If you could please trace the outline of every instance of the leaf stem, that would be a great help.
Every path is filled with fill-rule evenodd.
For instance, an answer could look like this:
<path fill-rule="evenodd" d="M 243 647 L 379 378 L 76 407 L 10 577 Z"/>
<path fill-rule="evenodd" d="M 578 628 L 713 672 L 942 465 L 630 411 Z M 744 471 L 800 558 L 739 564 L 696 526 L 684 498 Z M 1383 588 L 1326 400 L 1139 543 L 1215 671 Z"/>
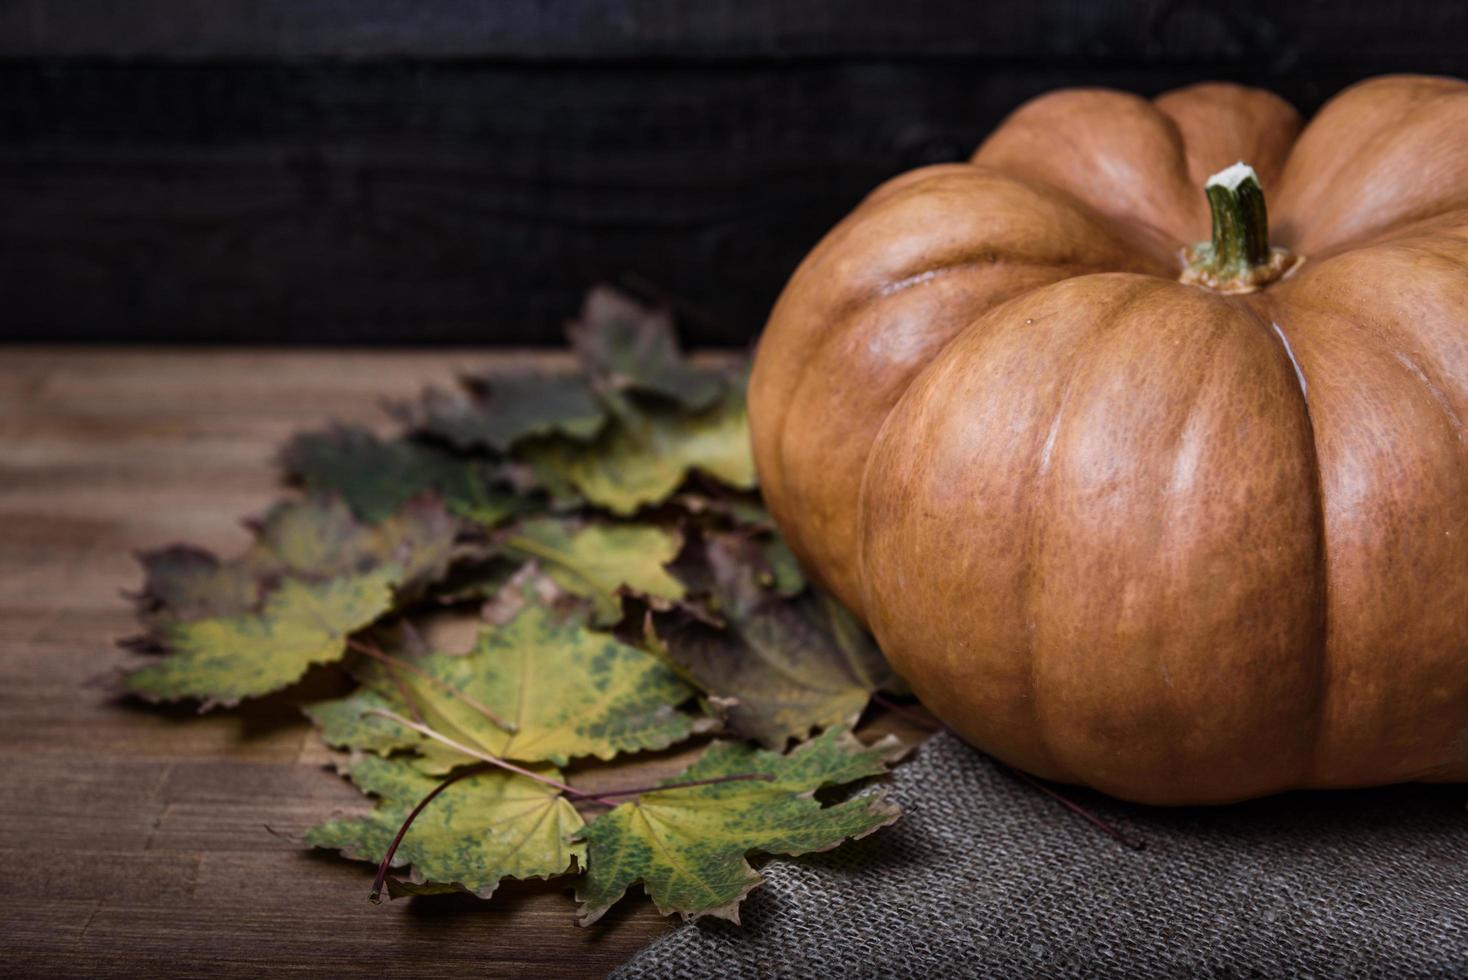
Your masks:
<path fill-rule="evenodd" d="M 379 904 L 391 863 L 408 831 L 422 811 L 443 791 L 464 778 L 496 768 L 509 771 L 558 790 L 573 798 L 611 807 L 620 805 L 610 798 L 636 795 L 657 790 L 675 789 L 739 781 L 771 781 L 776 777 L 766 773 L 736 774 L 681 782 L 608 791 L 600 795 L 586 793 L 564 783 L 464 745 L 437 732 L 427 725 L 413 721 L 387 709 L 373 708 L 362 713 L 384 717 L 480 761 L 449 776 L 426 795 L 409 813 L 402 823 L 378 866 L 369 898 L 372 903 Z"/>
<path fill-rule="evenodd" d="M 457 700 L 479 713 L 506 732 L 513 734 L 517 731 L 517 727 L 503 719 L 491 709 L 471 696 L 450 684 L 412 664 L 388 654 L 371 644 L 350 637 L 346 642 L 351 649 L 384 663 L 390 668 L 396 667 L 405 670 L 426 681 L 444 693 Z"/>
<path fill-rule="evenodd" d="M 702 779 L 589 793 L 454 740 L 424 724 L 416 722 L 388 709 L 369 708 L 363 714 L 384 717 L 485 764 L 513 772 L 560 791 L 572 798 L 612 807 L 619 805 L 611 798 L 631 796 L 655 791 L 677 789 L 742 781 L 771 781 L 776 777 L 767 773 L 742 773 Z"/>
<path fill-rule="evenodd" d="M 414 721 L 426 725 L 426 720 L 407 685 L 403 681 L 396 664 L 390 663 L 386 665 L 386 669 L 394 685 L 410 712 Z"/>
<path fill-rule="evenodd" d="M 421 812 L 441 793 L 449 787 L 460 780 L 488 769 L 488 764 L 482 763 L 463 770 L 447 778 L 426 795 L 405 818 L 389 847 L 379 864 L 369 897 L 373 904 L 381 904 L 381 895 L 392 860 L 407 832 Z"/>
<path fill-rule="evenodd" d="M 612 807 L 616 804 L 591 794 L 584 793 L 562 782 L 516 765 L 508 761 L 452 739 L 423 724 L 412 721 L 395 712 L 380 708 L 370 708 L 362 714 L 384 717 L 481 762 L 521 775 L 565 793 L 573 798 L 593 800 Z"/>
<path fill-rule="evenodd" d="M 772 781 L 776 778 L 773 774 L 763 773 L 747 773 L 678 782 L 599 792 L 602 798 L 631 796 L 656 791 L 677 789 L 742 781 Z"/>

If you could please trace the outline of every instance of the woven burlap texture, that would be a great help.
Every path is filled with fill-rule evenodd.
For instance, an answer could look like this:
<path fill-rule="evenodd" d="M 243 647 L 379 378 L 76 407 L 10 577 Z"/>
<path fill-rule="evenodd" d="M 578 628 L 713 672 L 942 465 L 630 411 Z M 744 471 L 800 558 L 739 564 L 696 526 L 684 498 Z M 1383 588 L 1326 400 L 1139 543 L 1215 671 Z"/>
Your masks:
<path fill-rule="evenodd" d="M 934 736 L 891 777 L 891 794 L 906 810 L 899 823 L 829 853 L 767 861 L 762 869 L 767 881 L 744 902 L 741 926 L 710 919 L 680 926 L 612 974 L 620 980 L 642 978 L 1175 977 L 1349 977 L 1468 976 L 1468 789 L 1462 786 L 1404 786 L 1366 791 L 1295 793 L 1228 807 L 1169 809 L 1135 806 L 1076 789 L 1071 796 L 1147 845 L 1141 852 L 1122 847 L 950 734 Z"/>

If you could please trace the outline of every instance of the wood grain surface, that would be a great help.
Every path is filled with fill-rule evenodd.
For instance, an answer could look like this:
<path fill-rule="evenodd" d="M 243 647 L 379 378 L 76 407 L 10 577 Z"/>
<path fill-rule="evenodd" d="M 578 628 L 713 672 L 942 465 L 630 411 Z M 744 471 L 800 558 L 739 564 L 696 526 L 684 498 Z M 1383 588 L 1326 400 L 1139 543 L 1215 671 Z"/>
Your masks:
<path fill-rule="evenodd" d="M 218 0 L 204 5 L 165 0 L 0 0 L 0 284 L 0 340 L 49 342 L 554 344 L 589 283 L 625 275 L 651 281 L 703 312 L 683 333 L 693 345 L 740 345 L 755 336 L 782 284 L 823 233 L 882 180 L 921 164 L 965 158 L 1003 116 L 1030 97 L 1063 86 L 1111 86 L 1149 95 L 1206 78 L 1270 87 L 1308 114 L 1342 87 L 1369 75 L 1403 71 L 1468 75 L 1468 5 L 1460 0 L 1200 3 L 1195 0 L 921 0 L 904 4 L 881 0 L 500 0 L 482 5 L 444 0 Z"/>
<path fill-rule="evenodd" d="M 336 692 L 342 682 L 326 670 L 310 676 L 304 690 L 200 717 L 188 706 L 153 708 L 119 697 L 112 682 L 129 657 L 114 641 L 135 631 L 126 591 L 141 584 L 133 552 L 185 540 L 231 554 L 248 542 L 239 518 L 260 513 L 281 490 L 273 454 L 291 432 L 333 420 L 378 424 L 381 398 L 406 396 L 467 368 L 555 363 L 557 355 L 448 353 L 89 351 L 0 348 L 0 769 L 5 773 L 0 802 L 0 943 L 12 975 L 100 973 L 257 976 L 266 973 L 499 976 L 533 970 L 535 976 L 598 976 L 671 926 L 637 893 L 591 929 L 577 928 L 565 883 L 509 883 L 489 902 L 456 896 L 369 905 L 370 867 L 306 850 L 297 840 L 309 826 L 339 811 L 365 811 L 367 801 L 330 770 L 331 756 L 296 710 L 295 702 Z M 639 758 L 637 782 L 682 768 L 688 751 Z M 571 773 L 585 787 L 626 785 L 631 773 L 598 767 Z M 874 728 L 902 730 L 899 719 L 878 720 Z"/>
<path fill-rule="evenodd" d="M 502 59 L 533 62 L 657 59 L 697 62 L 750 59 L 951 57 L 1004 59 L 1087 58 L 1141 63 L 1190 57 L 1201 62 L 1285 54 L 1342 62 L 1369 52 L 1461 57 L 1462 6 L 1447 0 L 1388 5 L 1354 0 L 1274 5 L 1251 0 L 1227 4 L 1177 0 L 988 0 L 917 0 L 897 5 L 886 0 L 703 0 L 500 0 L 486 5 L 450 0 L 217 0 L 203 7 L 170 0 L 69 0 L 63 15 L 51 0 L 9 0 L 0 6 L 0 58 L 231 59 Z"/>

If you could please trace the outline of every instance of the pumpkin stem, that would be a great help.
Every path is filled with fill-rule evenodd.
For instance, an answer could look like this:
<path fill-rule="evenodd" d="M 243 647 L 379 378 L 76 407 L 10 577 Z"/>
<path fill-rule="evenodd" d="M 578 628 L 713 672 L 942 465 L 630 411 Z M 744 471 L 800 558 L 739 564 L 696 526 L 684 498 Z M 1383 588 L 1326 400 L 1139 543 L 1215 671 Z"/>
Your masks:
<path fill-rule="evenodd" d="M 1287 250 L 1270 246 L 1265 199 L 1255 171 L 1241 161 L 1209 177 L 1204 187 L 1212 217 L 1212 239 L 1184 249 L 1182 282 L 1232 294 L 1252 292 L 1292 272 L 1302 260 Z"/>

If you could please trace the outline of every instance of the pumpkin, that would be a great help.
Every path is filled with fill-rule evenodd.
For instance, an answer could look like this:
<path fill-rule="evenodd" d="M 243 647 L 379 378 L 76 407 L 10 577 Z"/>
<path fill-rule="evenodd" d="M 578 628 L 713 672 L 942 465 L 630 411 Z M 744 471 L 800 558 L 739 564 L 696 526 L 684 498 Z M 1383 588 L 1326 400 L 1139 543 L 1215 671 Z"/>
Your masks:
<path fill-rule="evenodd" d="M 1293 788 L 1468 780 L 1468 83 L 1406 75 L 1370 80 L 1338 94 L 1304 129 L 1293 107 L 1268 92 L 1226 84 L 1200 84 L 1149 100 L 1110 90 L 1057 91 L 1020 107 L 964 162 L 899 175 L 870 194 L 801 264 L 776 304 L 757 351 L 749 402 L 754 458 L 771 513 L 809 573 L 857 613 L 926 706 L 973 745 L 1036 775 L 1157 804 L 1221 803 Z"/>

